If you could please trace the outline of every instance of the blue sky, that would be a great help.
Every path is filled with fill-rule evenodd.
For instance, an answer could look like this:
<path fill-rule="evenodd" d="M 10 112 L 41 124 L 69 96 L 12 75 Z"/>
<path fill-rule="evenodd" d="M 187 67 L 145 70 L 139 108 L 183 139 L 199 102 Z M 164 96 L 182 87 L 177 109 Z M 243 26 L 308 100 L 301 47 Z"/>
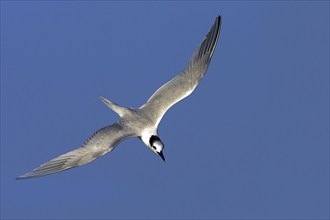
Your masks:
<path fill-rule="evenodd" d="M 70 1 L 12 1 L 1 1 L 1 218 L 59 219 L 76 218 L 213 218 L 217 219 L 240 218 L 329 218 L 329 1 L 252 1 L 168 2 Z M 181 71 L 219 14 L 223 17 L 220 38 L 207 74 L 193 94 L 169 110 L 160 125 L 159 134 L 166 146 L 164 152 L 167 160 L 165 164 L 138 139 L 131 139 L 122 143 L 112 152 L 87 165 L 46 177 L 19 181 L 14 178 L 59 155 L 80 146 L 95 130 L 117 121 L 117 115 L 109 110 L 97 97 L 102 96 L 125 106 L 138 107 L 160 86 Z"/>

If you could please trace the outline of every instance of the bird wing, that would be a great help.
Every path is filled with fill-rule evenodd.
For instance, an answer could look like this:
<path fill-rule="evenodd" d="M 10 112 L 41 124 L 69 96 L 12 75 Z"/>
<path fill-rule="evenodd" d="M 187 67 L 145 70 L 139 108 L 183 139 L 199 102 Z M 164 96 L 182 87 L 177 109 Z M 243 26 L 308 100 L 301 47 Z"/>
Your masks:
<path fill-rule="evenodd" d="M 222 17 L 218 16 L 209 32 L 194 53 L 188 65 L 185 70 L 168 82 L 159 88 L 149 99 L 146 104 L 140 107 L 141 110 L 145 110 L 154 120 L 157 126 L 163 116 L 169 108 L 192 93 L 196 87 L 203 76 L 204 76 L 209 64 L 216 46 L 220 31 L 221 22 L 221 18 Z"/>
<path fill-rule="evenodd" d="M 57 157 L 43 164 L 37 168 L 16 178 L 20 179 L 43 176 L 55 173 L 79 166 L 88 163 L 105 154 L 113 150 L 118 143 L 129 137 L 135 136 L 128 129 L 123 127 L 119 123 L 114 123 L 114 124 L 103 128 L 94 133 L 90 138 L 86 140 L 84 144 L 80 147 L 74 150 Z"/>

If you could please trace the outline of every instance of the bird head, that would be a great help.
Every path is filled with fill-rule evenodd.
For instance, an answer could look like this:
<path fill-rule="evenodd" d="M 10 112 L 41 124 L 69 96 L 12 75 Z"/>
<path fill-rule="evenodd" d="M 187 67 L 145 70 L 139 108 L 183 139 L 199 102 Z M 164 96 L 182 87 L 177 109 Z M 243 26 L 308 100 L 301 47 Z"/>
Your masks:
<path fill-rule="evenodd" d="M 149 140 L 149 143 L 152 151 L 160 156 L 165 163 L 165 158 L 162 152 L 164 147 L 164 145 L 158 136 L 154 135 L 152 135 Z"/>

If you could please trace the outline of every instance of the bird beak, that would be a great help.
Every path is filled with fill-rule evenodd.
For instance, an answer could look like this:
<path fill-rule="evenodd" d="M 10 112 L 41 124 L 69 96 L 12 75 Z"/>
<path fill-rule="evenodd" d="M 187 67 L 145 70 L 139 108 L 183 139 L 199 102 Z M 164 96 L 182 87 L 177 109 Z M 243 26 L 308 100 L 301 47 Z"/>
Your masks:
<path fill-rule="evenodd" d="M 165 158 L 162 152 L 158 153 L 158 154 L 162 159 L 165 163 Z"/>

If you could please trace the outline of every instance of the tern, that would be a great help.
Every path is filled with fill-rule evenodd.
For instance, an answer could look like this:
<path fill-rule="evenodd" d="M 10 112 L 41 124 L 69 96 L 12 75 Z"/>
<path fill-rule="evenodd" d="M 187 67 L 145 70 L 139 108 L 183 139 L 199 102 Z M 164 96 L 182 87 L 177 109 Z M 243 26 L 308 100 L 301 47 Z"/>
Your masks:
<path fill-rule="evenodd" d="M 41 165 L 32 171 L 18 177 L 20 179 L 43 176 L 52 174 L 86 164 L 105 154 L 110 152 L 122 141 L 128 138 L 135 137 L 139 137 L 146 146 L 165 161 L 165 158 L 163 153 L 164 145 L 158 134 L 158 126 L 163 116 L 169 108 L 192 93 L 203 77 L 207 70 L 215 49 L 219 37 L 221 24 L 221 17 L 217 16 L 213 25 L 208 33 L 194 53 L 186 68 L 179 74 L 162 86 L 149 98 L 147 102 L 138 109 L 134 109 L 121 106 L 100 96 L 102 102 L 119 115 L 119 120 L 113 124 L 105 127 L 97 131 L 90 137 L 78 148 L 55 158 Z"/>

